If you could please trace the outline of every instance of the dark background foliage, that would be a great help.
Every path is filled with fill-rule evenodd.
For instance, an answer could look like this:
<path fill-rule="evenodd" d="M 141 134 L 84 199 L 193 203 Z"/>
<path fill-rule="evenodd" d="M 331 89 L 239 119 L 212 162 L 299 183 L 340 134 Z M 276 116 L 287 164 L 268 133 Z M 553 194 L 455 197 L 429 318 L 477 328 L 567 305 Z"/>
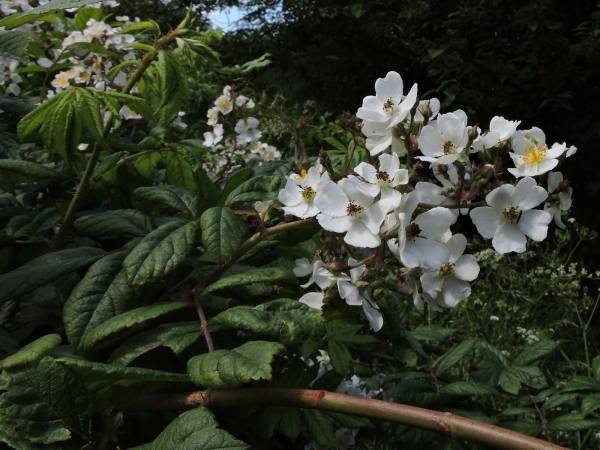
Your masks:
<path fill-rule="evenodd" d="M 597 206 L 600 181 L 598 177 L 600 122 L 596 109 L 600 99 L 600 3 L 593 0 L 563 1 L 541 0 L 382 0 L 374 2 L 358 2 L 354 0 L 273 0 L 227 1 L 196 1 L 198 9 L 209 10 L 224 6 L 239 5 L 246 14 L 235 32 L 228 33 L 220 48 L 228 64 L 242 63 L 269 52 L 273 61 L 256 80 L 257 87 L 273 95 L 281 93 L 289 105 L 300 109 L 306 100 L 316 100 L 318 109 L 338 115 L 345 111 L 355 112 L 364 96 L 372 94 L 374 80 L 392 70 L 400 72 L 407 86 L 418 81 L 421 97 L 439 97 L 446 110 L 462 109 L 485 130 L 494 114 L 523 121 L 520 128 L 541 127 L 550 142 L 560 139 L 578 147 L 580 153 L 563 169 L 575 188 L 574 216 L 586 226 L 597 229 L 600 224 L 600 211 Z M 171 0 L 164 15 L 156 14 L 161 2 L 123 0 L 121 8 L 132 15 L 160 18 L 164 25 L 174 26 L 177 16 L 184 13 L 183 0 Z M 582 256 L 592 256 L 600 248 L 588 247 Z"/>

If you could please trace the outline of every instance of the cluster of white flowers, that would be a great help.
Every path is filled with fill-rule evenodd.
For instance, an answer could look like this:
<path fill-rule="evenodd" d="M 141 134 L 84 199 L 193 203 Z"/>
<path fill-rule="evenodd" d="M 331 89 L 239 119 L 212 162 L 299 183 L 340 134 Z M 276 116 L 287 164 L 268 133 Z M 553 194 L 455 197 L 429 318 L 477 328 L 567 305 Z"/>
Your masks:
<path fill-rule="evenodd" d="M 0 57 L 0 86 L 5 86 L 6 93 L 9 93 L 15 95 L 20 95 L 21 89 L 19 85 L 22 81 L 22 77 L 16 71 L 20 61 L 13 59 L 4 57 Z"/>
<path fill-rule="evenodd" d="M 303 219 L 315 217 L 322 228 L 343 237 L 344 243 L 358 250 L 379 247 L 384 243 L 402 265 L 399 290 L 412 297 L 417 308 L 422 311 L 426 301 L 434 311 L 453 307 L 471 294 L 470 283 L 479 275 L 479 266 L 474 255 L 464 255 L 468 240 L 461 234 L 452 235 L 451 228 L 462 214 L 469 215 L 481 235 L 492 240 L 492 246 L 500 254 L 526 251 L 527 237 L 536 241 L 544 240 L 553 216 L 558 227 L 564 227 L 560 214 L 571 206 L 571 190 L 560 172 L 551 172 L 559 163 L 559 157 L 569 157 L 577 150 L 562 143 L 547 147 L 545 134 L 540 129 L 516 130 L 521 123 L 494 116 L 487 133 L 468 125 L 467 115 L 461 110 L 440 115 L 438 99 L 418 101 L 416 83 L 405 96 L 402 79 L 396 72 L 389 72 L 384 79 L 378 79 L 375 85 L 376 95 L 366 97 L 356 116 L 363 120 L 362 131 L 366 138 L 365 148 L 378 159 L 378 164 L 361 163 L 349 172 L 335 175 L 325 172 L 320 164 L 300 174 L 292 174 L 278 196 L 285 213 Z M 351 305 L 362 305 L 375 332 L 381 328 L 382 320 L 363 274 L 367 268 L 353 260 L 348 261 L 349 275 L 338 270 L 339 262 L 327 265 L 319 259 L 312 264 L 304 258 L 297 261 L 296 276 L 313 275 L 304 288 L 314 283 L 324 292 L 310 292 L 300 300 L 314 308 L 322 308 L 329 288 L 336 284 L 340 297 Z M 519 180 L 516 184 L 500 184 L 495 167 L 487 162 L 479 166 L 469 156 L 479 152 L 483 161 L 509 154 L 516 166 L 507 170 Z M 435 183 L 415 180 L 409 171 L 414 160 L 429 164 Z M 495 187 L 478 204 L 472 203 L 487 186 Z M 533 178 L 545 174 L 547 190 Z"/>
<path fill-rule="evenodd" d="M 540 339 L 537 334 L 537 333 L 532 330 L 528 330 L 524 328 L 520 327 L 517 327 L 516 331 L 525 340 L 527 344 L 532 344 L 540 341 Z"/>
<path fill-rule="evenodd" d="M 281 154 L 275 147 L 260 141 L 262 133 L 259 127 L 260 121 L 254 117 L 241 118 L 232 126 L 234 134 L 230 138 L 225 137 L 226 129 L 226 124 L 220 123 L 219 119 L 233 113 L 241 113 L 245 110 L 253 109 L 255 105 L 253 100 L 243 95 L 234 96 L 231 86 L 227 85 L 223 90 L 222 95 L 215 100 L 214 105 L 207 112 L 207 125 L 212 126 L 212 130 L 204 133 L 204 146 L 212 149 L 204 163 L 204 169 L 211 173 L 221 176 L 227 175 L 241 168 L 244 163 L 253 162 L 258 165 L 281 158 Z"/>

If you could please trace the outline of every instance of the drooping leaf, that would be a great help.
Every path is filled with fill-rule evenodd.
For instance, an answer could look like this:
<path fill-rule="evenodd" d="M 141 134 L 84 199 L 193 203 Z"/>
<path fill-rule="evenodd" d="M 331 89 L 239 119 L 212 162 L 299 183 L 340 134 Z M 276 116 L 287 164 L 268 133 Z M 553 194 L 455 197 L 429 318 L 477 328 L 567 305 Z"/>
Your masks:
<path fill-rule="evenodd" d="M 590 413 L 599 409 L 600 409 L 600 394 L 592 394 L 587 396 L 582 400 L 581 407 L 581 411 L 584 416 L 586 416 Z"/>
<path fill-rule="evenodd" d="M 248 285 L 254 283 L 270 283 L 278 281 L 294 281 L 296 278 L 294 274 L 288 269 L 277 267 L 264 267 L 250 270 L 222 278 L 209 286 L 203 291 L 203 295 L 222 289 L 230 287 Z"/>
<path fill-rule="evenodd" d="M 331 364 L 336 371 L 345 377 L 351 377 L 353 374 L 353 362 L 352 357 L 346 346 L 340 343 L 330 340 L 328 343 L 327 350 L 330 357 Z"/>
<path fill-rule="evenodd" d="M 126 341 L 112 353 L 107 362 L 119 366 L 126 366 L 137 357 L 151 350 L 162 346 L 170 348 L 175 355 L 179 355 L 190 346 L 200 339 L 202 335 L 199 325 L 197 321 L 174 323 L 160 325 L 156 328 L 139 334 Z"/>
<path fill-rule="evenodd" d="M 435 361 L 434 365 L 433 365 L 438 375 L 442 375 L 444 373 L 464 358 L 467 357 L 475 346 L 476 342 L 475 340 L 468 340 L 455 346 Z"/>
<path fill-rule="evenodd" d="M 585 419 L 583 414 L 574 412 L 565 414 L 555 419 L 548 423 L 548 429 L 551 431 L 562 432 L 586 430 L 586 429 L 598 427 L 600 426 L 600 419 Z"/>
<path fill-rule="evenodd" d="M 16 59 L 17 60 L 23 61 L 26 55 L 26 51 L 30 40 L 30 34 L 26 32 L 17 30 L 11 31 L 0 30 L 0 58 Z"/>
<path fill-rule="evenodd" d="M 310 435 L 318 444 L 331 448 L 337 448 L 337 443 L 333 428 L 333 420 L 320 411 L 309 409 L 305 409 L 302 411 L 303 417 Z"/>
<path fill-rule="evenodd" d="M 180 186 L 193 191 L 197 189 L 197 186 L 191 164 L 186 157 L 186 156 L 179 151 L 169 151 L 166 155 L 165 159 L 166 169 L 166 180 L 168 184 Z"/>
<path fill-rule="evenodd" d="M 107 98 L 125 105 L 135 112 L 141 115 L 145 119 L 149 121 L 154 120 L 154 112 L 152 108 L 145 99 L 128 94 L 115 91 L 103 91 L 96 89 L 88 88 L 91 90 L 97 95 L 98 95 L 105 99 Z"/>
<path fill-rule="evenodd" d="M 162 433 L 151 443 L 136 447 L 130 450 L 178 450 L 182 449 L 207 450 L 246 450 L 249 446 L 235 438 L 225 431 L 217 428 L 218 425 L 212 413 L 205 408 L 197 408 L 182 414 L 168 425 Z"/>
<path fill-rule="evenodd" d="M 295 441 L 297 437 L 298 437 L 302 430 L 301 410 L 298 408 L 281 408 L 281 418 L 279 426 L 279 431 L 287 438 L 292 441 Z"/>
<path fill-rule="evenodd" d="M 225 205 L 231 205 L 236 203 L 261 201 L 277 199 L 279 191 L 284 187 L 286 180 L 284 177 L 274 176 L 256 176 L 251 178 L 240 185 L 229 194 L 225 202 Z"/>
<path fill-rule="evenodd" d="M 285 347 L 278 343 L 262 341 L 253 341 L 231 350 L 218 350 L 193 357 L 188 362 L 188 372 L 193 382 L 199 386 L 216 388 L 238 387 L 253 380 L 269 380 L 273 377 L 271 364 L 275 356 L 285 351 Z"/>
<path fill-rule="evenodd" d="M 101 112 L 101 105 L 97 98 L 92 95 L 87 89 L 76 89 L 78 115 L 80 114 L 84 125 L 96 142 L 103 145 L 105 144 L 104 131 L 104 124 Z"/>
<path fill-rule="evenodd" d="M 427 325 L 425 326 L 421 326 L 414 329 L 409 332 L 412 337 L 420 341 L 441 341 L 449 338 L 453 334 L 454 330 L 449 328 L 445 328 L 435 325 Z"/>
<path fill-rule="evenodd" d="M 525 347 L 525 350 L 518 355 L 513 362 L 513 365 L 518 366 L 524 366 L 528 365 L 537 360 L 550 353 L 558 346 L 557 342 L 548 340 L 544 340 Z"/>
<path fill-rule="evenodd" d="M 211 257 L 217 263 L 222 263 L 228 260 L 232 255 L 241 245 L 243 240 L 244 230 L 240 221 L 231 209 L 217 206 L 206 210 L 202 215 L 200 223 L 202 231 L 202 241 L 204 246 Z"/>
<path fill-rule="evenodd" d="M 584 390 L 587 391 L 600 391 L 600 382 L 599 382 L 593 378 L 584 376 L 575 376 L 565 384 L 560 390 L 560 392 L 568 392 Z"/>
<path fill-rule="evenodd" d="M 278 299 L 255 307 L 241 306 L 231 308 L 212 318 L 209 324 L 232 329 L 238 329 L 266 336 L 279 341 L 286 345 L 291 344 L 300 344 L 309 340 L 311 336 L 318 338 L 323 332 L 323 319 L 320 312 L 296 300 L 286 299 Z"/>
<path fill-rule="evenodd" d="M 249 167 L 240 170 L 234 173 L 229 179 L 222 193 L 217 206 L 225 206 L 225 203 L 230 193 L 248 179 L 254 173 L 254 169 Z"/>
<path fill-rule="evenodd" d="M 49 352 L 58 346 L 59 346 L 62 340 L 59 334 L 48 334 L 32 342 L 13 354 L 0 361 L 0 369 L 12 369 L 21 368 L 33 365 Z"/>
<path fill-rule="evenodd" d="M 459 381 L 445 385 L 439 390 L 442 394 L 465 395 L 491 395 L 499 393 L 494 388 L 486 384 L 470 381 Z"/>
<path fill-rule="evenodd" d="M 196 231 L 198 227 L 197 222 L 184 220 L 175 220 L 164 224 L 143 238 L 140 242 L 124 261 L 123 265 L 128 281 L 135 286 L 142 286 L 159 280 L 170 274 L 183 262 L 193 247 Z"/>
<path fill-rule="evenodd" d="M 138 157 L 134 160 L 134 166 L 141 175 L 146 178 L 151 180 L 155 177 L 157 170 L 157 165 L 163 161 L 163 154 L 160 152 L 150 152 Z"/>
<path fill-rule="evenodd" d="M 547 411 L 569 402 L 571 402 L 577 398 L 580 394 L 572 393 L 566 394 L 559 394 L 552 396 L 546 400 L 544 404 L 541 409 L 543 411 Z"/>
<path fill-rule="evenodd" d="M 184 69 L 179 62 L 176 55 L 170 51 L 160 50 L 158 56 L 159 90 L 161 92 L 162 98 L 159 108 L 170 103 L 187 97 L 188 89 L 188 84 Z"/>
<path fill-rule="evenodd" d="M 140 197 L 146 200 L 157 203 L 171 209 L 184 213 L 191 219 L 195 217 L 196 211 L 196 195 L 186 189 L 179 186 L 174 186 L 165 185 L 161 186 L 141 187 L 133 192 Z"/>
<path fill-rule="evenodd" d="M 92 177 L 95 181 L 99 179 L 116 167 L 117 163 L 125 156 L 127 155 L 127 151 L 119 151 L 107 156 L 99 162 L 93 172 Z"/>
<path fill-rule="evenodd" d="M 140 237 L 146 235 L 153 230 L 154 224 L 151 218 L 143 212 L 131 209 L 105 211 L 107 212 L 89 215 L 78 218 L 74 223 L 74 227 L 79 234 L 95 238 L 118 236 Z"/>
<path fill-rule="evenodd" d="M 343 427 L 351 429 L 368 428 L 372 428 L 373 426 L 369 419 L 363 417 L 340 413 L 328 411 L 324 413 L 333 419 Z"/>
<path fill-rule="evenodd" d="M 440 397 L 431 384 L 419 380 L 407 379 L 399 382 L 395 387 L 392 394 L 394 402 L 425 408 L 426 408 L 440 400 Z"/>
<path fill-rule="evenodd" d="M 188 302 L 173 302 L 169 303 L 162 303 L 138 308 L 115 316 L 105 321 L 86 335 L 83 347 L 86 349 L 94 347 L 104 343 L 113 341 L 127 335 L 132 331 L 137 331 L 170 319 L 179 312 L 187 310 L 191 308 L 192 304 Z"/>

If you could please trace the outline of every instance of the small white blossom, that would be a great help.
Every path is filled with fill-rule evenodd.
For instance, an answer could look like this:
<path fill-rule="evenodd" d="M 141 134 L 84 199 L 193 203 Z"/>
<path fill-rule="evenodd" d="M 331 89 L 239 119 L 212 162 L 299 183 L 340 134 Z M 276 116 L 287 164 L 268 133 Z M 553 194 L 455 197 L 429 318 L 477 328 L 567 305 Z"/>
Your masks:
<path fill-rule="evenodd" d="M 322 177 L 317 168 L 311 167 L 308 172 L 299 185 L 291 179 L 287 180 L 285 188 L 279 192 L 279 201 L 284 205 L 283 209 L 285 213 L 304 219 L 315 216 L 320 212 L 315 203 L 315 198 L 322 189 L 324 185 L 330 181 L 329 175 L 326 172 Z"/>
<path fill-rule="evenodd" d="M 570 186 L 565 189 L 563 189 L 557 194 L 548 198 L 548 202 L 544 206 L 544 210 L 551 214 L 554 218 L 557 226 L 563 229 L 566 227 L 562 221 L 561 212 L 570 209 L 572 202 L 571 198 L 573 190 Z M 548 174 L 548 192 L 551 194 L 558 189 L 563 181 L 563 176 L 561 172 L 552 172 Z"/>
<path fill-rule="evenodd" d="M 223 138 L 224 129 L 222 124 L 218 124 L 213 127 L 213 132 L 205 132 L 204 135 L 205 140 L 203 145 L 209 147 L 213 146 L 220 142 Z"/>
<path fill-rule="evenodd" d="M 516 168 L 509 168 L 508 171 L 516 177 L 530 176 L 531 177 L 541 175 L 555 168 L 558 163 L 558 157 L 564 153 L 566 149 L 566 144 L 555 143 L 550 149 L 545 143 L 546 137 L 544 133 L 541 129 L 535 127 L 530 130 L 515 133 L 512 143 L 513 152 L 509 153 L 515 164 Z"/>
<path fill-rule="evenodd" d="M 236 123 L 235 130 L 238 134 L 238 137 L 241 141 L 246 142 L 251 142 L 259 139 L 262 134 L 262 132 L 257 128 L 259 124 L 259 120 L 253 117 L 249 117 L 247 120 L 241 119 Z"/>
<path fill-rule="evenodd" d="M 419 148 L 424 156 L 417 156 L 418 159 L 436 164 L 450 164 L 458 159 L 468 141 L 467 116 L 463 111 L 458 110 L 453 113 L 440 114 L 437 120 L 424 127 L 418 140 Z"/>
<path fill-rule="evenodd" d="M 399 207 L 401 200 L 401 196 L 400 192 L 394 189 L 398 186 L 407 184 L 409 180 L 408 169 L 400 169 L 400 164 L 398 156 L 394 153 L 391 154 L 384 154 L 379 157 L 379 170 L 373 166 L 364 162 L 361 163 L 353 170 L 359 175 L 368 182 L 376 186 L 381 195 L 381 201 L 387 205 L 388 212 Z"/>

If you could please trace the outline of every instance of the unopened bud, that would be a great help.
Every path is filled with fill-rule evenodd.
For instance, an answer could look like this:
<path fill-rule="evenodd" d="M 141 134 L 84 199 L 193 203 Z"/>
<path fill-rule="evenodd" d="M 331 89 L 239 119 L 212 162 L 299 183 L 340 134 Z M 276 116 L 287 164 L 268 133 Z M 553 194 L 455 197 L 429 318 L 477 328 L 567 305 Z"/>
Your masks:
<path fill-rule="evenodd" d="M 472 142 L 479 137 L 479 130 L 477 124 L 475 126 L 471 127 L 468 131 L 468 139 Z"/>
<path fill-rule="evenodd" d="M 433 115 L 433 111 L 430 105 L 430 102 L 427 102 L 426 104 L 422 106 L 419 110 L 424 119 L 425 124 L 427 124 L 429 120 Z"/>
<path fill-rule="evenodd" d="M 326 267 L 328 271 L 337 276 L 341 274 L 343 271 L 345 267 L 345 265 L 341 263 L 336 261 L 331 263 Z"/>
<path fill-rule="evenodd" d="M 405 139 L 405 144 L 406 150 L 410 153 L 415 153 L 419 148 L 419 146 L 417 138 L 413 136 L 409 137 Z"/>

